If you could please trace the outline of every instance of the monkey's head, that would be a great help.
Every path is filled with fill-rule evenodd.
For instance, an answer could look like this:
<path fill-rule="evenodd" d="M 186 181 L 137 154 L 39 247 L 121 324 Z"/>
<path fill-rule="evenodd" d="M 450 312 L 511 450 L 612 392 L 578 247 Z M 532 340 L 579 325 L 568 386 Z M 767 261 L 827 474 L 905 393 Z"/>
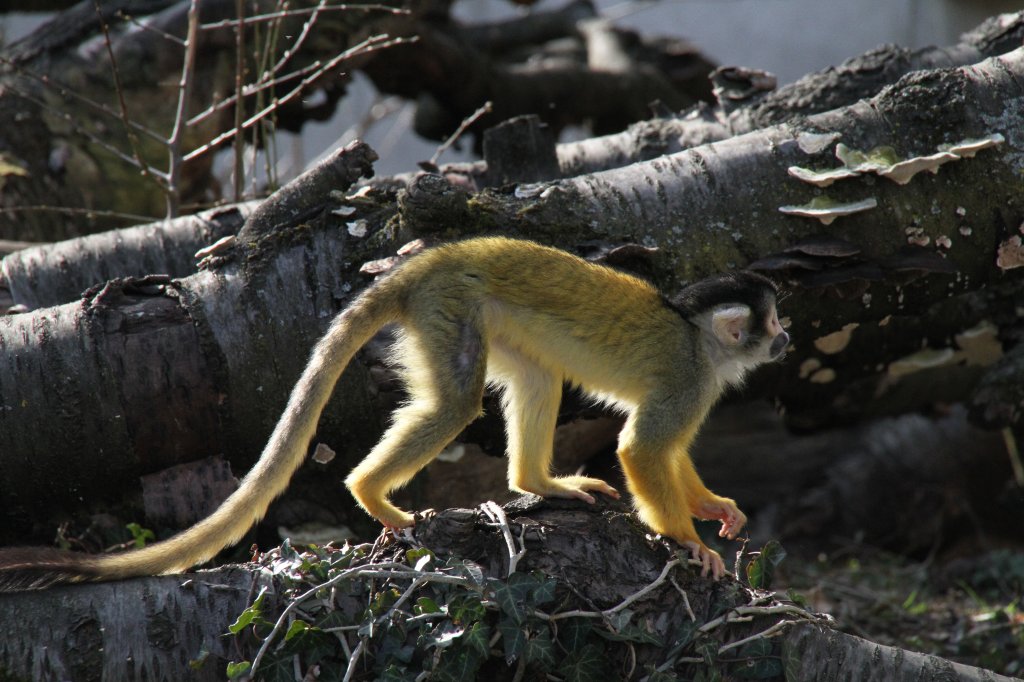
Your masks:
<path fill-rule="evenodd" d="M 748 371 L 761 364 L 780 358 L 789 344 L 789 336 L 781 326 L 776 308 L 778 289 L 770 279 L 749 271 L 736 271 L 699 281 L 683 289 L 670 303 L 689 321 L 701 330 L 705 348 L 715 366 L 719 380 L 730 385 L 740 384 Z"/>

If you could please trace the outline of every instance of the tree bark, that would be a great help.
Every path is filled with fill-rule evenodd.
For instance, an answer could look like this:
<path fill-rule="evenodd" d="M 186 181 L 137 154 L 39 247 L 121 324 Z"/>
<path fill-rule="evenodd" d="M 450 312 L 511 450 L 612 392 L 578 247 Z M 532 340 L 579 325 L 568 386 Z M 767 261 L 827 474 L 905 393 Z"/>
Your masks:
<path fill-rule="evenodd" d="M 953 662 L 934 656 L 874 643 L 846 633 L 823 630 L 813 625 L 798 624 L 787 631 L 782 640 L 782 657 L 786 664 L 786 680 L 814 680 L 824 682 L 853 679 L 869 682 L 889 682 L 893 680 L 920 680 L 924 682 L 938 682 L 954 679 L 966 682 L 1010 682 L 1015 679 L 982 669 Z"/>
<path fill-rule="evenodd" d="M 86 586 L 61 587 L 41 592 L 2 595 L 0 622 L 0 675 L 9 680 L 223 680 L 226 663 L 237 656 L 234 641 L 223 636 L 228 626 L 244 610 L 267 579 L 258 571 L 242 567 L 223 567 L 218 570 Z"/>
<path fill-rule="evenodd" d="M 681 151 L 801 118 L 852 105 L 861 99 L 872 98 L 910 72 L 964 66 L 1009 52 L 1019 46 L 1024 38 L 1024 12 L 992 17 L 962 36 L 956 45 L 912 50 L 893 45 L 882 46 L 852 58 L 838 66 L 805 76 L 793 83 L 767 93 L 763 92 L 727 110 L 700 105 L 677 116 L 640 122 L 621 132 L 558 145 L 558 153 L 562 178 L 611 169 Z"/>
<path fill-rule="evenodd" d="M 775 658 L 790 680 L 832 679 L 863 665 L 865 679 L 947 679 L 953 673 L 961 679 L 1003 681 L 1009 678 L 934 657 L 881 646 L 832 630 L 825 619 L 751 590 L 729 577 L 717 583 L 699 576 L 699 569 L 673 553 L 674 545 L 654 540 L 624 514 L 622 504 L 601 502 L 596 507 L 573 501 L 540 501 L 526 497 L 505 507 L 506 522 L 483 510 L 452 509 L 418 523 L 413 545 L 384 542 L 368 549 L 367 559 L 352 561 L 350 568 L 403 563 L 407 548 L 430 548 L 439 564 L 451 567 L 470 556 L 483 581 L 500 581 L 514 573 L 528 575 L 535 572 L 556 580 L 555 601 L 533 607 L 527 599 L 517 606 L 527 614 L 521 627 L 535 636 L 552 621 L 535 619 L 532 608 L 553 615 L 566 611 L 606 612 L 594 622 L 594 629 L 609 628 L 610 642 L 598 637 L 605 675 L 636 676 L 655 667 L 686 678 L 713 671 L 729 677 Z M 268 589 L 261 616 L 273 623 L 290 594 L 308 589 L 295 581 L 297 561 L 264 557 L 264 567 L 228 567 L 180 576 L 132 579 L 111 584 L 69 586 L 33 593 L 0 595 L 0 630 L 9 633 L 0 644 L 0 672 L 13 677 L 95 679 L 145 680 L 214 679 L 223 674 L 225 660 L 251 660 L 261 641 L 248 638 L 227 639 L 223 633 L 262 588 Z M 405 619 L 419 598 L 451 599 L 430 590 L 430 570 L 425 570 L 419 590 L 402 581 L 354 576 L 340 589 L 324 591 L 337 613 L 333 623 L 364 624 L 367 604 L 382 592 L 411 590 L 405 609 L 398 609 L 392 619 Z M 322 665 L 341 671 L 348 665 L 359 679 L 371 674 L 378 659 L 390 656 L 386 638 L 364 637 L 361 659 L 349 665 L 335 639 L 336 661 L 320 652 Z M 513 679 L 526 662 L 494 660 L 490 680 Z M 346 639 L 347 653 L 357 650 L 361 638 L 354 628 L 334 636 Z M 619 616 L 624 615 L 647 639 L 632 639 Z M 759 639 L 764 647 L 753 655 L 735 644 Z M 308 666 L 301 652 L 295 654 L 293 666 L 301 672 Z M 499 628 L 498 651 L 513 633 Z M 415 646 L 417 634 L 411 624 L 406 644 Z M 786 631 L 780 641 L 764 634 Z M 499 618 L 493 596 L 491 622 Z M 289 582 L 270 576 L 290 573 Z M 487 595 L 501 583 L 488 582 Z M 203 660 L 193 673 L 190 661 Z"/>
<path fill-rule="evenodd" d="M 236 235 L 256 203 L 251 202 L 211 210 L 169 221 L 162 221 L 140 226 L 104 232 L 45 245 L 24 248 L 6 256 L 0 262 L 0 289 L 5 290 L 12 303 L 29 310 L 70 302 L 81 296 L 86 289 L 109 280 L 131 276 L 140 277 L 156 274 L 178 277 L 186 276 L 196 271 L 196 252 L 226 237 Z"/>
<path fill-rule="evenodd" d="M 468 235 L 502 225 L 512 232 L 574 249 L 595 238 L 609 247 L 622 242 L 662 245 L 663 250 L 649 259 L 650 274 L 670 290 L 679 280 L 758 260 L 826 231 L 817 221 L 781 215 L 778 205 L 807 201 L 819 191 L 794 179 L 782 180 L 789 164 L 829 164 L 825 150 L 809 157 L 795 140 L 800 131 L 835 132 L 862 150 L 892 140 L 897 129 L 922 131 L 914 153 L 940 143 L 932 130 L 955 130 L 952 140 L 1003 130 L 1007 141 L 903 186 L 861 176 L 828 193 L 858 199 L 867 191 L 879 198 L 879 209 L 845 218 L 843 235 L 856 247 L 825 240 L 830 255 L 796 261 L 797 267 L 776 272 L 792 282 L 797 293 L 783 305 L 797 346 L 789 361 L 762 374 L 785 404 L 790 422 L 804 427 L 876 413 L 907 410 L 936 399 L 966 398 L 997 350 L 962 359 L 950 350 L 954 370 L 941 373 L 943 392 L 914 390 L 929 373 L 897 374 L 892 360 L 920 351 L 922 337 L 939 341 L 956 336 L 964 352 L 985 319 L 999 329 L 1016 324 L 1017 278 L 993 266 L 994 245 L 1016 231 L 1022 215 L 1016 184 L 1019 138 L 1014 123 L 1024 49 L 968 69 L 921 73 L 871 101 L 809 119 L 799 127 L 781 126 L 639 165 L 517 190 L 518 196 L 489 191 L 473 196 L 430 174 L 396 196 L 380 189 L 356 200 L 334 199 L 357 210 L 340 218 L 326 196 L 321 217 L 257 242 L 217 267 L 155 293 L 133 291 L 117 305 L 81 303 L 5 320 L 5 345 L 38 355 L 27 373 L 13 359 L 3 372 L 8 395 L 23 397 L 8 402 L 3 457 L 40 466 L 19 465 L 14 509 L 27 510 L 31 495 L 50 490 L 70 441 L 75 452 L 97 452 L 122 462 L 112 469 L 130 477 L 144 472 L 140 462 L 172 463 L 189 452 L 202 457 L 220 451 L 246 462 L 258 452 L 311 345 L 325 323 L 362 284 L 352 271 L 369 256 L 386 255 L 407 239 Z M 170 403 L 162 370 L 152 377 L 145 361 L 123 362 L 121 333 L 171 316 L 188 341 L 164 352 L 158 333 L 150 336 L 161 357 L 183 357 L 182 385 L 195 385 L 198 399 Z M 957 234 L 954 247 L 906 257 L 908 221 L 934 237 Z M 368 444 L 373 436 L 325 427 L 324 433 L 348 445 L 351 437 Z M 93 347 L 117 360 L 116 367 L 147 367 L 134 378 L 90 354 Z M 56 414 L 68 415 L 52 433 L 57 442 L 35 435 Z M 848 324 L 846 346 L 837 354 L 828 334 Z M 92 366 L 102 380 L 75 378 L 74 363 Z M 367 238 L 353 237 L 341 225 L 366 220 Z M 339 394 L 367 395 L 364 382 L 352 378 Z M 65 348 L 77 361 L 53 363 L 50 347 Z M 956 269 L 957 277 L 940 273 L 906 283 L 923 269 Z M 199 450 L 183 430 L 189 423 L 208 446 Z M 163 414 L 177 426 L 137 426 Z M 853 290 L 818 278 L 821 273 L 847 279 Z M 175 435 L 174 439 L 132 439 L 131 433 Z M 62 392 L 38 397 L 39 386 L 63 386 Z M 968 238 L 953 231 L 967 221 L 974 227 Z M 77 486 L 96 476 L 83 465 Z M 24 340 L 42 334 L 49 340 L 39 346 Z M 267 395 L 256 407 L 243 396 Z M 396 210 L 402 223 L 399 233 L 392 232 Z M 939 108 L 918 105 L 937 100 L 948 102 Z M 78 421 L 94 425 L 83 433 Z"/>

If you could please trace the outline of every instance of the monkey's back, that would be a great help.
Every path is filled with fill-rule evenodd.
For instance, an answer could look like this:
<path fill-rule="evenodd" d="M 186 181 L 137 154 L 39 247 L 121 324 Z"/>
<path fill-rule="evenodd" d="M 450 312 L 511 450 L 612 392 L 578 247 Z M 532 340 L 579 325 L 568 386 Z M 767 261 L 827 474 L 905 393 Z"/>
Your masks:
<path fill-rule="evenodd" d="M 526 241 L 495 237 L 468 240 L 438 247 L 410 260 L 407 281 L 416 282 L 416 290 L 408 292 L 408 310 L 425 312 L 435 317 L 480 321 L 488 347 L 519 353 L 562 373 L 562 379 L 582 385 L 597 396 L 629 405 L 638 401 L 652 383 L 652 367 L 658 368 L 658 381 L 701 360 L 694 354 L 696 330 L 666 305 L 658 291 L 643 279 L 586 261 L 566 252 Z"/>

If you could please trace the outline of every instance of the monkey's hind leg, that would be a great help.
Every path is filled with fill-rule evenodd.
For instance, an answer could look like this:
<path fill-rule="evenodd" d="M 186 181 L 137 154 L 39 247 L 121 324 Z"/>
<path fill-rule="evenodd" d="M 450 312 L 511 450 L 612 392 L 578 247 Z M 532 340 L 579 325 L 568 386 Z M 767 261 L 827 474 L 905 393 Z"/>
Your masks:
<path fill-rule="evenodd" d="M 619 493 L 603 480 L 582 476 L 552 476 L 553 440 L 562 388 L 561 377 L 520 351 L 497 344 L 492 349 L 489 367 L 490 378 L 503 386 L 502 409 L 506 422 L 509 463 L 509 484 L 511 489 L 547 497 L 576 498 L 592 504 L 596 501 L 590 493 L 594 490 L 618 499 Z"/>
<path fill-rule="evenodd" d="M 386 500 L 389 493 L 405 484 L 481 413 L 486 367 L 484 347 L 478 330 L 470 321 L 445 321 L 425 330 L 411 329 L 402 340 L 398 355 L 405 368 L 409 402 L 393 413 L 391 426 L 380 441 L 363 461 L 353 469 L 346 479 L 346 484 L 362 508 L 388 528 L 412 527 L 415 518 Z"/>

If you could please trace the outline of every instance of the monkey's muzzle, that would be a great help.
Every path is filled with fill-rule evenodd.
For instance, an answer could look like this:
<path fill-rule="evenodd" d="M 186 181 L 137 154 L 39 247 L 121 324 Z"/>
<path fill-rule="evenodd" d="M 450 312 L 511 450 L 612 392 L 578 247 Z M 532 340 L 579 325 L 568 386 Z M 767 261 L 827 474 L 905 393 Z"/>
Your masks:
<path fill-rule="evenodd" d="M 769 351 L 771 359 L 776 359 L 782 355 L 789 343 L 790 339 L 788 334 L 784 331 L 776 336 L 772 341 Z"/>

